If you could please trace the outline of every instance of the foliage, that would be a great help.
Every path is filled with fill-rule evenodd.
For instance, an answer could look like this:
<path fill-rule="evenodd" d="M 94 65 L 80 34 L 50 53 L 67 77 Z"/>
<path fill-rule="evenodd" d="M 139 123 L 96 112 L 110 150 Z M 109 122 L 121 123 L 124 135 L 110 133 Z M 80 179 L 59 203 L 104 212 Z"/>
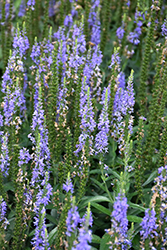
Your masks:
<path fill-rule="evenodd" d="M 0 87 L 0 207 L 0 249 L 22 250 L 83 249 L 101 250 L 116 249 L 157 249 L 165 250 L 167 246 L 167 165 L 166 131 L 167 127 L 166 109 L 167 91 L 167 54 L 166 50 L 167 36 L 166 6 L 165 1 L 93 0 L 42 0 L 22 0 L 8 1 L 0 0 L 1 37 L 0 58 Z"/>

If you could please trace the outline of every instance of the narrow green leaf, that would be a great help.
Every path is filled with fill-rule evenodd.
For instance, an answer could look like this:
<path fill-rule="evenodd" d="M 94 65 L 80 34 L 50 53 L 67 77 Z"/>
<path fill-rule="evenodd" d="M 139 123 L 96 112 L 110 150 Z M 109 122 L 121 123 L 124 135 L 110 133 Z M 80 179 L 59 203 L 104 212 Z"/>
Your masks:
<path fill-rule="evenodd" d="M 94 169 L 90 171 L 89 174 L 101 174 L 101 170 L 99 169 Z"/>
<path fill-rule="evenodd" d="M 91 178 L 90 178 L 93 182 L 99 186 L 101 190 L 102 189 L 103 191 L 107 191 L 106 190 L 103 184 L 96 180 L 97 179 Z"/>
<path fill-rule="evenodd" d="M 9 190 L 13 192 L 14 192 L 14 187 L 12 182 L 8 182 L 4 184 L 4 188 L 5 192 L 9 191 Z"/>
<path fill-rule="evenodd" d="M 140 223 L 142 222 L 142 218 L 137 216 L 129 215 L 128 214 L 127 218 L 129 222 L 133 222 Z"/>
<path fill-rule="evenodd" d="M 99 204 L 92 202 L 91 205 L 92 206 L 99 210 L 100 211 L 104 214 L 106 214 L 110 216 L 111 216 L 111 211 L 103 206 Z"/>
<path fill-rule="evenodd" d="M 98 202 L 96 203 L 101 202 L 111 202 L 110 199 L 104 196 L 103 196 L 98 195 L 94 197 L 86 196 L 88 197 L 84 197 L 84 201 L 83 202 L 80 206 L 79 208 L 80 210 L 84 207 L 88 205 L 89 201 L 90 203 L 94 202 Z"/>
<path fill-rule="evenodd" d="M 36 229 L 32 230 L 28 236 L 30 237 L 34 235 L 35 234 L 35 230 Z"/>
<path fill-rule="evenodd" d="M 144 211 L 148 208 L 145 208 L 137 204 L 131 203 L 133 202 L 128 202 L 128 205 L 133 208 L 135 208 L 144 212 L 146 212 Z"/>
<path fill-rule="evenodd" d="M 55 239 L 55 238 L 57 231 L 57 227 L 56 227 L 49 233 L 48 240 L 49 244 L 51 245 Z"/>
<path fill-rule="evenodd" d="M 109 250 L 110 245 L 109 242 L 111 240 L 111 236 L 109 234 L 105 233 L 102 238 L 101 241 L 100 246 L 100 250 Z"/>
<path fill-rule="evenodd" d="M 119 181 L 120 179 L 120 175 L 115 171 L 109 168 L 107 171 L 110 175 L 110 173 L 114 175 L 112 176 L 115 176 Z"/>
<path fill-rule="evenodd" d="M 46 214 L 46 218 L 51 222 L 54 224 L 58 224 L 57 223 L 56 219 L 52 216 L 48 214 Z"/>
<path fill-rule="evenodd" d="M 147 185 L 154 180 L 154 179 L 157 175 L 157 170 L 155 170 L 149 177 L 143 185 L 142 184 L 143 187 Z"/>
<path fill-rule="evenodd" d="M 92 241 L 91 242 L 93 243 L 100 244 L 101 238 L 98 236 L 94 234 L 92 234 Z"/>
<path fill-rule="evenodd" d="M 91 246 L 91 250 L 97 250 L 97 248 Z"/>

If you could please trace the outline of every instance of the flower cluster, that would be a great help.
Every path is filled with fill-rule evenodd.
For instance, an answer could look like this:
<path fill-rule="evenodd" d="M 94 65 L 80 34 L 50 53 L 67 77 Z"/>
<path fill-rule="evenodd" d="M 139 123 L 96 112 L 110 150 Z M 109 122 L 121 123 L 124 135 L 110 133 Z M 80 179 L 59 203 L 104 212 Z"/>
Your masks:
<path fill-rule="evenodd" d="M 127 37 L 128 41 L 133 44 L 136 45 L 138 45 L 140 42 L 140 36 L 142 33 L 142 28 L 143 22 L 145 19 L 145 18 L 144 14 L 140 13 L 142 12 L 137 9 L 135 15 L 135 19 L 134 23 L 136 24 L 136 27 L 132 33 L 131 31 Z"/>
<path fill-rule="evenodd" d="M 7 226 L 9 223 L 6 217 L 5 216 L 7 208 L 7 207 L 6 203 L 2 197 L 0 197 L 0 224 L 5 230 L 7 227 Z"/>
<path fill-rule="evenodd" d="M 157 222 L 158 229 L 157 230 L 159 233 L 159 237 L 163 248 L 162 248 L 163 250 L 166 248 L 167 244 L 167 229 L 165 225 L 166 225 L 167 219 L 167 206 L 166 208 L 167 200 L 167 189 L 166 185 L 167 179 L 167 166 L 163 166 L 165 167 L 160 167 L 158 170 L 158 177 L 155 178 L 155 184 L 152 189 L 153 193 L 152 199 L 151 200 L 153 209 L 157 209 L 156 208 L 157 205 L 159 209 L 158 210 L 159 216 Z M 159 201 L 160 199 L 160 204 L 157 204 L 157 197 Z"/>
<path fill-rule="evenodd" d="M 3 76 L 2 87 L 2 92 L 4 93 L 4 97 L 3 108 L 5 120 L 4 121 L 4 125 L 9 126 L 12 124 L 15 125 L 17 130 L 18 130 L 21 123 L 22 123 L 20 117 L 24 117 L 25 109 L 26 111 L 25 102 L 24 92 L 21 86 L 25 84 L 24 83 L 25 76 L 26 76 L 23 62 L 26 58 L 25 56 L 26 52 L 29 47 L 29 42 L 24 29 L 21 33 L 18 28 L 14 37 L 12 54 L 9 59 L 8 62 L 5 72 Z M 24 79 L 21 81 L 19 77 L 20 76 Z"/>
<path fill-rule="evenodd" d="M 101 103 L 103 106 L 103 108 L 99 118 L 98 128 L 99 132 L 96 134 L 95 143 L 95 150 L 96 154 L 99 153 L 104 153 L 108 152 L 108 139 L 110 125 L 109 127 L 108 111 L 109 95 L 110 90 L 109 88 L 105 88 L 102 95 L 102 99 Z"/>
<path fill-rule="evenodd" d="M 49 176 L 47 172 L 46 174 L 42 184 L 43 185 L 43 189 L 40 188 L 38 192 L 36 197 L 36 201 L 34 205 L 34 211 L 35 215 L 34 219 L 35 233 L 34 237 L 32 240 L 32 244 L 36 250 L 43 250 L 47 248 L 47 250 L 48 250 L 52 249 L 49 246 L 48 240 L 48 236 L 45 222 L 46 208 L 45 208 L 48 203 L 50 202 L 50 198 L 52 194 L 52 188 L 48 181 Z"/>
<path fill-rule="evenodd" d="M 93 133 L 95 126 L 96 128 L 96 123 L 94 119 L 94 115 L 92 103 L 90 95 L 90 88 L 86 85 L 85 81 L 82 86 L 82 88 L 80 96 L 80 107 L 81 125 L 82 132 L 81 135 L 79 137 L 79 144 L 76 145 L 77 149 L 75 152 L 76 154 L 82 150 L 85 144 L 87 139 L 88 139 L 89 143 L 89 147 L 91 147 L 93 142 L 93 137 L 91 134 L 92 131 Z"/>
<path fill-rule="evenodd" d="M 8 133 L 7 133 L 3 134 L 3 135 L 1 139 L 1 148 L 0 163 L 0 170 L 3 174 L 5 176 L 9 175 L 8 174 L 8 172 L 10 164 L 9 152 L 8 147 Z"/>
<path fill-rule="evenodd" d="M 45 175 L 45 171 L 49 171 L 50 165 L 50 153 L 48 145 L 48 131 L 46 127 L 46 124 L 44 115 L 44 111 L 42 106 L 41 93 L 41 88 L 39 91 L 38 103 L 33 115 L 33 119 L 31 128 L 34 135 L 30 134 L 29 135 L 28 137 L 30 138 L 32 142 L 35 147 L 35 151 L 33 155 L 34 157 L 34 161 L 35 165 L 33 169 L 32 174 L 31 184 L 35 187 L 35 183 L 41 183 L 41 182 Z"/>
<path fill-rule="evenodd" d="M 120 245 L 121 247 L 121 249 L 129 249 L 131 246 L 131 242 L 128 238 L 128 233 L 127 235 L 128 227 L 127 210 L 128 208 L 127 199 L 124 195 L 124 194 L 119 193 L 113 206 L 114 209 L 111 215 L 111 229 L 107 230 L 106 230 L 111 236 L 112 240 L 109 242 L 111 246 L 110 245 L 110 249 L 114 249 L 119 248 Z"/>
<path fill-rule="evenodd" d="M 165 19 L 163 24 L 162 27 L 162 35 L 166 37 L 167 37 L 167 19 Z"/>
<path fill-rule="evenodd" d="M 121 26 L 117 29 L 116 34 L 119 40 L 122 40 L 124 36 L 125 31 L 124 24 L 121 25 L 123 26 Z"/>
<path fill-rule="evenodd" d="M 134 96 L 133 83 L 133 72 L 131 72 L 131 74 L 129 78 L 127 88 L 123 89 L 119 87 L 117 90 L 115 97 L 113 111 L 113 117 L 111 123 L 113 130 L 111 134 L 117 141 L 119 145 L 119 149 L 121 153 L 125 148 L 125 131 L 127 128 L 128 133 L 132 135 L 133 121 L 133 115 L 132 117 L 134 102 L 135 104 Z M 126 119 L 128 116 L 128 124 L 126 124 Z"/>
<path fill-rule="evenodd" d="M 25 0 L 21 0 L 21 3 L 19 9 L 18 15 L 19 17 L 23 17 L 25 15 L 26 11 L 26 1 Z"/>
<path fill-rule="evenodd" d="M 69 190 L 72 194 L 74 191 L 74 190 L 72 182 L 69 176 L 68 177 L 66 181 L 66 184 L 63 184 L 63 190 L 65 190 L 68 194 Z"/>
<path fill-rule="evenodd" d="M 100 44 L 100 38 L 101 32 L 100 21 L 99 14 L 100 4 L 100 0 L 91 0 L 91 8 L 89 14 L 88 22 L 90 27 L 91 27 L 91 36 L 90 41 L 96 45 Z"/>
<path fill-rule="evenodd" d="M 142 226 L 142 230 L 140 231 L 140 235 L 141 235 L 143 240 L 147 239 L 149 237 L 153 238 L 154 237 L 158 235 L 158 233 L 156 231 L 157 227 L 158 227 L 156 223 L 157 217 L 156 219 L 156 214 L 154 210 L 155 209 L 151 209 L 151 212 L 150 209 L 148 209 L 145 211 L 145 215 L 140 225 Z"/>
<path fill-rule="evenodd" d="M 73 243 L 72 250 L 79 250 L 81 249 L 86 250 L 90 250 L 91 248 L 91 246 L 87 243 L 89 242 L 90 244 L 92 237 L 92 233 L 90 229 L 89 230 L 89 226 L 92 226 L 93 221 L 92 216 L 90 209 L 90 207 L 88 206 L 86 214 L 81 219 L 80 217 L 77 206 L 74 205 L 76 204 L 72 204 L 70 210 L 68 211 L 68 215 L 66 220 L 67 230 L 66 234 L 69 238 L 73 232 L 76 236 L 77 234 L 77 241 L 74 241 Z M 80 227 L 79 225 L 80 223 Z"/>

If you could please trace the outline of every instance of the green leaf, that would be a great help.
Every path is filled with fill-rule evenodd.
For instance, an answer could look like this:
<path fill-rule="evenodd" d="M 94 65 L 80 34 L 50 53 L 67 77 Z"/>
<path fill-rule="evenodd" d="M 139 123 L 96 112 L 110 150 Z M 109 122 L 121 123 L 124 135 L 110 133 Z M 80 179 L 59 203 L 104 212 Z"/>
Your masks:
<path fill-rule="evenodd" d="M 142 222 L 142 218 L 137 216 L 129 215 L 128 214 L 127 218 L 129 222 L 133 222 L 140 223 Z"/>
<path fill-rule="evenodd" d="M 145 208 L 137 204 L 131 203 L 133 202 L 128 202 L 128 205 L 133 208 L 135 208 L 144 212 L 146 212 L 144 211 L 148 208 Z"/>
<path fill-rule="evenodd" d="M 111 236 L 109 234 L 105 233 L 102 238 L 101 241 L 100 246 L 100 250 L 109 250 L 110 245 L 109 242 L 111 240 Z"/>
<path fill-rule="evenodd" d="M 90 203 L 94 202 L 98 202 L 96 203 L 101 202 L 111 202 L 110 199 L 104 196 L 103 196 L 98 195 L 94 197 L 86 196 L 88 197 L 84 197 L 84 200 L 82 204 L 80 204 L 79 209 L 81 209 L 86 206 L 87 206 L 90 201 Z"/>
<path fill-rule="evenodd" d="M 93 170 L 92 170 L 88 173 L 91 174 L 101 174 L 101 170 L 99 169 L 95 169 Z"/>
<path fill-rule="evenodd" d="M 57 223 L 56 219 L 52 216 L 48 214 L 46 214 L 46 218 L 51 222 L 54 224 L 58 224 Z"/>
<path fill-rule="evenodd" d="M 92 206 L 99 210 L 100 211 L 104 214 L 106 214 L 110 216 L 111 216 L 111 211 L 103 206 L 99 204 L 92 202 L 91 205 Z"/>
<path fill-rule="evenodd" d="M 115 171 L 110 168 L 109 168 L 107 172 L 108 172 L 109 175 L 110 173 L 114 175 L 119 181 L 120 179 L 120 175 Z"/>
<path fill-rule="evenodd" d="M 98 236 L 94 234 L 92 234 L 92 241 L 91 242 L 93 243 L 100 244 L 101 238 Z"/>
<path fill-rule="evenodd" d="M 21 0 L 16 0 L 18 1 L 14 1 L 14 3 L 15 9 L 19 8 L 20 4 L 21 4 Z"/>
<path fill-rule="evenodd" d="M 30 234 L 28 236 L 30 237 L 34 235 L 35 234 L 35 230 L 36 229 L 32 230 Z"/>
<path fill-rule="evenodd" d="M 9 190 L 13 192 L 14 192 L 14 187 L 12 182 L 8 182 L 4 184 L 4 188 L 5 192 L 9 191 Z"/>
<path fill-rule="evenodd" d="M 154 179 L 157 175 L 157 170 L 155 170 L 149 177 L 143 185 L 142 184 L 143 187 L 147 185 L 154 180 Z"/>
<path fill-rule="evenodd" d="M 103 184 L 96 180 L 97 179 L 91 178 L 90 178 L 93 182 L 99 186 L 101 190 L 102 189 L 103 191 L 107 191 L 106 190 Z"/>
<path fill-rule="evenodd" d="M 54 242 L 57 231 L 57 227 L 56 227 L 49 233 L 48 240 L 48 241 L 50 245 Z"/>

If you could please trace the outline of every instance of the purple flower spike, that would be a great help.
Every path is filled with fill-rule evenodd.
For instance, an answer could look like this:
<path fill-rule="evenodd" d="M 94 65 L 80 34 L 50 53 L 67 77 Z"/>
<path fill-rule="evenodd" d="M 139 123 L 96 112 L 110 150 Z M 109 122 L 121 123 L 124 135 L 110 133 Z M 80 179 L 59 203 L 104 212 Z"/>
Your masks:
<path fill-rule="evenodd" d="M 100 37 L 101 31 L 99 14 L 100 6 L 100 0 L 92 0 L 91 2 L 91 6 L 89 14 L 88 22 L 91 29 L 91 36 L 90 41 L 96 45 L 99 45 L 100 43 Z"/>
<path fill-rule="evenodd" d="M 163 36 L 167 37 L 167 19 L 165 19 L 163 24 L 162 27 L 162 36 Z"/>
<path fill-rule="evenodd" d="M 156 231 L 157 227 L 158 227 L 156 223 L 157 217 L 156 219 L 156 214 L 153 208 L 151 211 L 148 208 L 145 212 L 145 216 L 142 221 L 140 225 L 142 226 L 142 230 L 140 232 L 141 237 L 142 235 L 143 240 L 147 239 L 149 237 L 153 238 L 154 236 L 158 236 L 158 233 Z"/>
<path fill-rule="evenodd" d="M 72 250 L 90 250 L 91 248 L 91 246 L 87 243 L 90 243 L 92 239 L 92 232 L 89 228 L 90 225 L 91 227 L 93 222 L 92 215 L 90 209 L 90 207 L 89 206 L 85 215 L 81 220 L 81 227 L 79 229 L 79 234 L 77 239 L 78 243 L 77 244 L 74 240 Z"/>
<path fill-rule="evenodd" d="M 103 93 L 102 98 L 101 104 L 103 104 L 103 108 L 99 118 L 98 129 L 99 131 L 96 136 L 95 141 L 95 146 L 96 154 L 99 153 L 104 153 L 108 152 L 108 139 L 109 131 L 110 125 L 109 127 L 108 110 L 109 96 L 108 91 L 109 93 L 109 88 L 105 88 Z"/>
<path fill-rule="evenodd" d="M 48 239 L 48 235 L 46 227 L 45 219 L 46 211 L 46 205 L 50 202 L 50 198 L 52 194 L 52 188 L 50 184 L 48 182 L 49 176 L 47 172 L 46 171 L 45 177 L 45 181 L 43 189 L 40 188 L 36 197 L 36 200 L 34 208 L 35 215 L 34 219 L 35 233 L 34 237 L 31 242 L 34 247 L 34 249 L 39 250 L 45 250 L 45 249 L 49 250 L 51 249 L 49 246 Z"/>
<path fill-rule="evenodd" d="M 72 203 L 72 206 L 68 212 L 67 218 L 66 220 L 67 230 L 66 234 L 69 238 L 71 235 L 71 233 L 76 233 L 78 228 L 77 228 L 79 223 L 81 222 L 80 215 L 79 215 L 77 206 L 74 206 Z"/>
<path fill-rule="evenodd" d="M 27 2 L 27 6 L 33 10 L 34 10 L 35 2 L 35 0 L 28 0 Z"/>
<path fill-rule="evenodd" d="M 0 195 L 0 227 L 2 225 L 3 228 L 6 229 L 8 224 L 9 224 L 9 223 L 5 216 L 7 208 L 6 202 L 4 200 Z"/>
<path fill-rule="evenodd" d="M 89 138 L 89 146 L 91 147 L 92 145 L 93 137 L 91 134 L 94 130 L 96 126 L 96 123 L 94 119 L 94 115 L 92 103 L 90 93 L 90 89 L 86 84 L 85 79 L 83 83 L 82 88 L 80 95 L 80 108 L 81 126 L 82 132 L 80 136 L 79 137 L 79 144 L 76 145 L 77 149 L 74 153 L 76 154 L 81 151 L 85 145 L 87 138 Z"/>
<path fill-rule="evenodd" d="M 134 104 L 135 102 L 134 98 L 133 83 L 133 70 L 128 80 L 128 85 L 124 90 L 120 87 L 118 87 L 115 97 L 113 111 L 113 117 L 111 123 L 112 127 L 113 125 L 113 130 L 111 134 L 117 141 L 119 145 L 120 154 L 125 148 L 125 127 L 127 126 L 129 135 L 130 134 L 132 134 L 133 130 L 133 116 L 132 116 Z M 128 122 L 128 124 L 125 123 L 125 118 L 128 114 L 129 117 Z"/>
<path fill-rule="evenodd" d="M 8 135 L 7 133 L 3 135 L 1 139 L 1 148 L 0 163 L 0 169 L 4 176 L 7 176 L 8 174 L 9 167 L 10 163 L 9 155 L 8 144 Z"/>
<path fill-rule="evenodd" d="M 65 190 L 67 192 L 71 191 L 72 194 L 74 191 L 73 185 L 71 180 L 69 176 L 68 177 L 66 181 L 66 184 L 63 184 L 63 190 Z"/>
<path fill-rule="evenodd" d="M 18 17 L 23 17 L 25 15 L 26 11 L 26 0 L 22 0 L 20 6 L 19 10 Z"/>
<path fill-rule="evenodd" d="M 118 196 L 117 196 L 113 206 L 114 209 L 111 215 L 111 229 L 107 230 L 106 231 L 111 234 L 111 238 L 110 245 L 111 243 L 110 249 L 114 249 L 113 250 L 118 248 L 121 247 L 121 249 L 128 250 L 131 246 L 131 242 L 128 238 L 128 233 L 127 235 L 128 230 L 128 226 L 127 211 L 128 208 L 127 199 L 124 195 L 125 194 L 118 194 Z"/>
<path fill-rule="evenodd" d="M 55 12 L 54 13 L 54 8 L 56 1 L 57 0 L 50 0 L 49 3 L 49 17 L 50 17 L 54 16 Z"/>
<path fill-rule="evenodd" d="M 119 40 L 122 40 L 125 32 L 124 28 L 122 26 L 118 28 L 116 32 L 116 34 Z"/>

